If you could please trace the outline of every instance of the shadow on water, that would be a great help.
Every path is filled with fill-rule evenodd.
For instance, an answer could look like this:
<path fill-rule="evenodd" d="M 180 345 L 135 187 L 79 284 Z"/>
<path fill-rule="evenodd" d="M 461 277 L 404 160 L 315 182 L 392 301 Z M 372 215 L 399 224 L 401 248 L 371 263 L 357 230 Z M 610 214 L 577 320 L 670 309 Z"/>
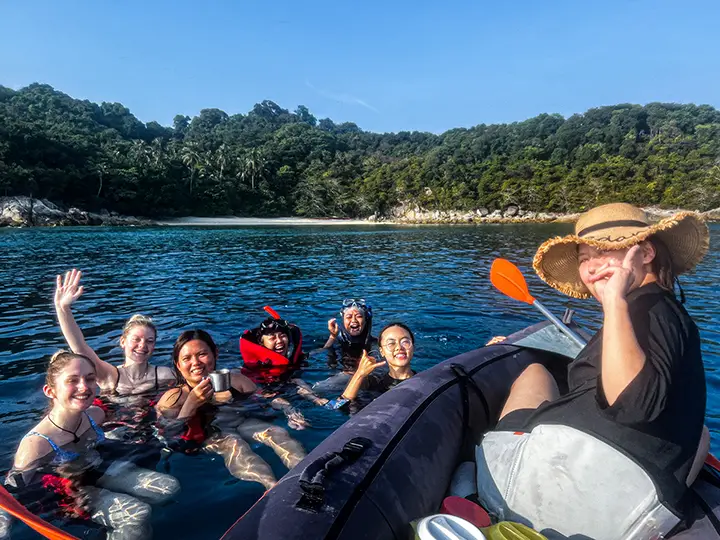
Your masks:
<path fill-rule="evenodd" d="M 122 358 L 117 344 L 124 321 L 137 311 L 155 317 L 159 332 L 154 362 L 169 366 L 172 343 L 181 330 L 199 326 L 209 331 L 221 346 L 220 363 L 227 367 L 240 365 L 238 340 L 243 330 L 257 324 L 263 317 L 262 306 L 269 305 L 302 328 L 306 351 L 322 346 L 327 336 L 327 319 L 336 316 L 342 298 L 363 297 L 374 305 L 376 331 L 388 321 L 403 320 L 417 333 L 416 364 L 419 369 L 480 346 L 494 335 L 505 335 L 538 320 L 533 309 L 503 297 L 488 282 L 490 262 L 499 255 L 514 261 L 523 269 L 533 293 L 559 315 L 567 306 L 577 310 L 577 319 L 590 329 L 597 329 L 600 314 L 596 305 L 567 299 L 545 286 L 530 270 L 535 248 L 548 237 L 568 233 L 569 224 L 413 227 L 293 227 L 102 229 L 93 228 L 0 230 L 0 320 L 0 474 L 7 470 L 20 437 L 40 418 L 47 404 L 41 391 L 46 363 L 53 351 L 65 346 L 55 321 L 52 302 L 55 275 L 75 266 L 85 271 L 85 292 L 74 311 L 90 345 L 105 359 L 118 362 Z M 260 485 L 237 481 L 228 474 L 220 458 L 208 455 L 188 456 L 174 454 L 162 465 L 180 480 L 183 490 L 176 503 L 153 509 L 155 537 L 193 537 L 216 538 L 263 493 Z M 720 301 L 715 293 L 720 262 L 720 226 L 712 225 L 711 253 L 697 271 L 683 280 L 689 310 L 701 328 L 708 387 L 708 424 L 715 435 L 720 433 Z M 314 423 L 311 429 L 290 432 L 310 451 L 348 418 L 344 415 L 289 398 Z M 304 377 L 311 384 L 330 375 L 323 354 L 314 354 Z M 276 455 L 263 445 L 253 447 L 280 477 L 285 470 Z M 213 520 L 187 520 L 185 515 L 213 515 Z M 18 527 L 13 538 L 32 538 Z M 715 436 L 712 449 L 720 450 Z"/>

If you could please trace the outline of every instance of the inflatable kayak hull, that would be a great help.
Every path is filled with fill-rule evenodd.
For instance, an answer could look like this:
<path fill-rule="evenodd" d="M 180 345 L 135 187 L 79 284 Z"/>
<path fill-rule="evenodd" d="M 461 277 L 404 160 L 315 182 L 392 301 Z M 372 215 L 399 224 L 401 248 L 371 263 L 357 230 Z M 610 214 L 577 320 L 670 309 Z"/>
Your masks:
<path fill-rule="evenodd" d="M 473 445 L 496 423 L 513 381 L 530 363 L 541 362 L 555 375 L 562 388 L 568 362 L 579 352 L 567 338 L 546 323 L 540 323 L 511 336 L 506 342 L 472 351 L 447 360 L 417 375 L 376 399 L 327 438 L 259 500 L 224 536 L 224 540 L 408 539 L 410 521 L 438 512 L 458 463 L 472 458 Z M 710 526 L 699 537 L 690 529 L 676 538 L 720 538 L 707 516 L 696 523 Z M 706 484 L 708 506 L 713 509 L 720 500 L 719 489 Z M 324 474 L 324 465 L 333 459 L 336 467 Z"/>

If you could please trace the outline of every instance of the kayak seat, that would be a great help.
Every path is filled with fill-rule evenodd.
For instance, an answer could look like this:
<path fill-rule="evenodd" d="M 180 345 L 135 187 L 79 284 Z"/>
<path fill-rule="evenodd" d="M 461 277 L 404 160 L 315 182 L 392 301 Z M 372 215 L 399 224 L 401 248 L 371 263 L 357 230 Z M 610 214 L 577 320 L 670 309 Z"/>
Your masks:
<path fill-rule="evenodd" d="M 707 456 L 710 450 L 710 433 L 707 426 L 703 426 L 701 437 L 697 452 L 687 478 L 686 484 L 689 488 L 693 484 L 703 467 Z"/>

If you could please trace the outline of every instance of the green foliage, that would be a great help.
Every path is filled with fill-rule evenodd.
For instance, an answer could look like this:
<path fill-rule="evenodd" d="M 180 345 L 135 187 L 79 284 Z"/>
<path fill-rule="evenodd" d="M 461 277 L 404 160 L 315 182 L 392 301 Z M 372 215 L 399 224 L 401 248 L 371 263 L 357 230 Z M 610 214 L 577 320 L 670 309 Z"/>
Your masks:
<path fill-rule="evenodd" d="M 399 203 L 417 204 L 429 210 L 470 210 L 482 207 L 492 210 L 515 204 L 526 210 L 569 212 L 612 201 L 706 209 L 720 206 L 720 112 L 709 106 L 651 103 L 645 106 L 626 104 L 592 109 L 568 118 L 548 113 L 517 123 L 450 130 L 442 135 L 414 132 L 379 134 L 365 132 L 352 122 L 337 124 L 329 119 L 318 119 L 302 104 L 293 113 L 268 100 L 255 105 L 247 114 L 230 115 L 218 109 L 203 109 L 197 117 L 175 116 L 172 127 L 140 122 L 123 104 L 77 101 L 47 85 L 34 84 L 17 91 L 0 86 L 0 195 L 32 194 L 70 205 L 155 217 L 175 215 L 284 215 L 356 217 L 387 213 Z"/>

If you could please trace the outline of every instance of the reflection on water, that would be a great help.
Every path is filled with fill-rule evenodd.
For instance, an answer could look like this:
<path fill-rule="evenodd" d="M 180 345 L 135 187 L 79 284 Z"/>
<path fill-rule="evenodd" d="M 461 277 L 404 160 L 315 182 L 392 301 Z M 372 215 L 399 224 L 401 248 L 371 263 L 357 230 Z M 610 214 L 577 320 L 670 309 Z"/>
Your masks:
<path fill-rule="evenodd" d="M 239 366 L 238 339 L 243 330 L 260 322 L 263 306 L 268 304 L 302 328 L 306 350 L 322 346 L 327 336 L 327 319 L 336 316 L 342 298 L 363 297 L 373 304 L 376 331 L 388 321 L 401 320 L 412 326 L 417 338 L 415 364 L 421 369 L 481 345 L 494 335 L 509 333 L 537 320 L 533 309 L 503 297 L 489 284 L 488 271 L 493 258 L 500 255 L 520 264 L 535 295 L 560 315 L 567 305 L 577 310 L 577 318 L 592 330 L 598 326 L 598 308 L 591 303 L 569 300 L 555 293 L 531 273 L 531 260 L 537 246 L 548 237 L 568 232 L 569 225 L 489 225 L 444 227 L 312 227 L 97 229 L 0 230 L 0 371 L 0 472 L 7 470 L 17 441 L 41 416 L 47 402 L 41 392 L 46 361 L 55 350 L 64 345 L 51 308 L 55 275 L 72 267 L 83 269 L 86 292 L 74 308 L 88 341 L 105 360 L 122 360 L 117 343 L 124 320 L 137 311 L 155 317 L 159 332 L 154 362 L 169 366 L 172 343 L 182 329 L 204 327 L 221 345 L 220 362 L 227 366 Z M 230 476 L 219 457 L 173 455 L 161 464 L 180 480 L 184 490 L 177 503 L 153 509 L 156 537 L 217 537 L 263 493 L 259 484 L 240 482 Z M 720 257 L 720 226 L 712 225 L 711 252 L 697 272 L 683 280 L 690 310 L 701 329 L 708 379 L 708 424 L 715 434 L 720 432 L 720 302 L 715 293 Z M 311 429 L 290 432 L 309 451 L 347 418 L 290 395 L 290 399 L 314 425 Z M 323 355 L 314 354 L 304 379 L 312 383 L 330 376 Z M 286 470 L 273 451 L 258 442 L 253 448 L 280 476 Z M 213 515 L 213 521 L 182 519 L 189 515 Z M 286 425 L 282 416 L 267 412 L 277 425 Z M 712 447 L 720 451 L 717 436 Z"/>

